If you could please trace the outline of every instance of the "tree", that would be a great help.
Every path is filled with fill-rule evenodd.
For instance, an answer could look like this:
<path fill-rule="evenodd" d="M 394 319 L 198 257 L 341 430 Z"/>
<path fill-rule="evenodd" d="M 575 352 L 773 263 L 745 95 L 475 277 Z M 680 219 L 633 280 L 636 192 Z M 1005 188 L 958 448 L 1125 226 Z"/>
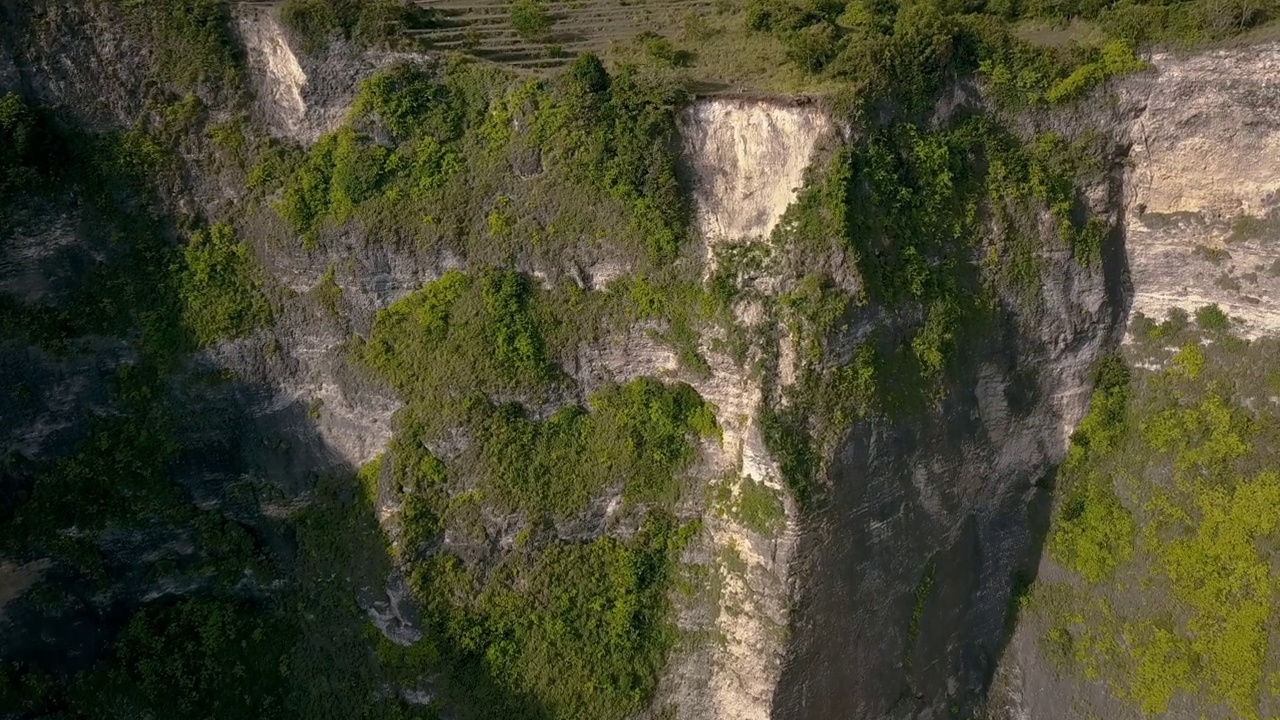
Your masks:
<path fill-rule="evenodd" d="M 544 35 L 550 28 L 554 21 L 544 5 L 538 0 L 515 0 L 511 6 L 510 15 L 512 25 L 520 37 L 526 40 L 535 40 Z"/>

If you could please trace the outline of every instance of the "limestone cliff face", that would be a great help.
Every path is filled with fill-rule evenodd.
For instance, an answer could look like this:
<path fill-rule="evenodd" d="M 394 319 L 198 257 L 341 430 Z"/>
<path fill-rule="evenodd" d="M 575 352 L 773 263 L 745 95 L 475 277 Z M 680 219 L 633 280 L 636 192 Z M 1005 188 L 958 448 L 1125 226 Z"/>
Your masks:
<path fill-rule="evenodd" d="M 735 362 L 708 337 L 701 348 L 711 368 L 710 377 L 689 379 L 704 398 L 715 404 L 724 438 L 708 459 L 734 498 L 741 492 L 742 482 L 760 482 L 783 497 L 787 520 L 779 536 L 766 536 L 731 517 L 707 507 L 703 514 L 718 589 L 709 620 L 702 623 L 715 639 L 705 671 L 697 669 L 702 651 L 674 659 L 671 676 L 679 694 L 698 699 L 696 703 L 681 703 L 681 718 L 715 717 L 730 720 L 767 720 L 782 661 L 789 618 L 788 581 L 797 532 L 797 509 L 788 495 L 778 466 L 764 446 L 757 418 L 763 395 L 763 377 L 750 369 L 765 348 L 756 347 L 746 362 Z M 801 187 L 816 144 L 831 129 L 826 117 L 817 107 L 731 99 L 713 99 L 695 103 L 682 116 L 680 128 L 684 162 L 689 167 L 698 229 L 707 249 L 706 272 L 714 267 L 717 252 L 729 245 L 766 240 Z M 755 331 L 769 321 L 755 301 L 737 308 L 738 323 Z M 706 684 L 700 693 L 687 687 L 690 679 Z"/>
<path fill-rule="evenodd" d="M 1154 69 L 1149 77 L 1128 82 L 1121 91 L 1122 101 L 1142 108 L 1132 128 L 1133 153 L 1125 179 L 1126 239 L 1134 288 L 1133 309 L 1159 322 L 1173 306 L 1189 311 L 1216 302 L 1251 337 L 1280 332 L 1280 251 L 1277 212 L 1280 205 L 1280 88 L 1275 79 L 1280 69 L 1280 47 L 1269 45 L 1242 51 L 1222 51 L 1184 58 L 1160 54 L 1151 59 Z"/>
<path fill-rule="evenodd" d="M 1216 301 L 1255 335 L 1280 331 L 1280 248 L 1273 213 L 1280 200 L 1279 47 L 1180 58 L 1157 56 L 1152 71 L 1120 85 L 1120 101 L 1103 122 L 1116 163 L 1103 184 L 1085 193 L 1114 231 L 1101 267 L 1080 268 L 1064 248 L 1043 253 L 1043 285 L 1036 307 L 1009 312 L 965 370 L 967 383 L 920 418 L 866 421 L 851 429 L 828 459 L 829 502 L 802 523 L 756 422 L 766 380 L 753 367 L 766 351 L 781 358 L 773 386 L 786 386 L 795 375 L 788 336 L 775 348 L 753 347 L 745 362 L 728 357 L 711 332 L 701 346 L 710 374 L 690 375 L 645 326 L 620 329 L 565 363 L 583 391 L 649 374 L 686 380 L 717 407 L 724 440 L 703 446 L 702 480 L 727 483 L 731 498 L 750 479 L 784 496 L 787 526 L 773 537 L 763 535 L 696 498 L 682 513 L 704 516 L 706 531 L 685 560 L 710 568 L 717 589 L 681 606 L 679 623 L 689 636 L 662 679 L 653 715 L 673 705 L 679 718 L 741 720 L 901 717 L 944 718 L 976 708 L 998 663 L 1001 693 L 994 701 L 1016 718 L 1073 717 L 1072 692 L 1036 659 L 1034 639 L 1017 635 L 1001 661 L 1014 574 L 1036 563 L 1035 528 L 1046 517 L 1048 496 L 1039 483 L 1058 462 L 1089 398 L 1091 365 L 1120 339 L 1126 307 L 1159 318 L 1168 307 L 1194 308 Z M 185 467 L 184 478 L 197 495 L 214 503 L 229 482 L 251 474 L 299 479 L 279 504 L 250 508 L 244 521 L 268 523 L 307 498 L 303 478 L 315 471 L 361 464 L 384 450 L 399 402 L 347 365 L 346 340 L 367 330 L 374 313 L 462 262 L 457 256 L 426 256 L 345 235 L 312 252 L 261 239 L 283 231 L 260 217 L 247 219 L 258 257 L 287 292 L 272 332 L 210 348 L 192 362 L 199 369 L 234 370 L 238 382 L 200 396 L 180 413 L 185 435 L 211 446 L 232 448 L 223 467 Z M 707 272 L 734 245 L 763 244 L 796 196 L 816 146 L 839 130 L 814 105 L 716 98 L 694 103 L 681 118 L 681 140 Z M 1 31 L 0 89 L 15 88 L 97 126 L 122 127 L 139 111 L 129 85 L 140 81 L 119 36 L 89 32 L 110 20 L 69 6 L 45 22 L 68 32 L 18 41 Z M 238 5 L 235 24 L 249 66 L 254 118 L 279 137 L 306 143 L 340 124 L 361 77 L 398 56 L 338 51 L 319 61 L 296 52 L 270 10 Z M 37 412 L 0 407 L 7 445 L 33 457 L 63 451 L 79 435 L 78 418 L 101 405 L 105 370 L 128 355 L 123 344 L 94 341 L 61 358 L 31 347 L 5 348 L 0 375 L 34 389 L 48 403 Z M 87 252 L 79 208 L 69 207 L 9 233 L 0 256 L 0 291 L 30 301 L 57 302 L 65 258 Z M 403 588 L 392 579 L 391 588 L 370 588 L 369 615 L 397 643 L 412 640 L 413 632 L 398 611 Z M 838 357 L 877 326 L 893 334 L 906 320 L 869 306 L 858 311 L 827 350 Z M 17 564 L 0 558 L 0 613 L 46 568 L 40 562 Z M 736 307 L 739 324 L 752 331 L 772 323 L 758 297 Z M 114 599 L 191 590 L 139 583 L 112 588 Z M 199 203 L 230 203 L 226 182 L 202 177 Z M 341 291 L 341 314 L 326 308 L 318 289 L 330 281 Z M 766 277 L 752 283 L 765 296 L 782 290 Z M 1043 217 L 1041 232 L 1052 248 L 1053 222 Z M 122 557 L 152 537 L 118 546 Z M 89 76 L 89 66 L 110 69 L 107 77 Z"/>
<path fill-rule="evenodd" d="M 1125 335 L 1131 339 L 1138 313 L 1160 322 L 1173 307 L 1190 312 L 1215 302 L 1231 317 L 1234 327 L 1247 337 L 1275 336 L 1280 327 L 1280 229 L 1275 222 L 1280 190 L 1280 93 L 1275 74 L 1280 68 L 1280 46 L 1268 45 L 1238 50 L 1218 51 L 1187 57 L 1160 54 L 1152 57 L 1149 71 L 1126 79 L 1113 88 L 1112 111 L 1119 143 L 1132 145 L 1122 176 L 1122 223 L 1126 261 L 1133 288 Z M 1133 706 L 1116 699 L 1103 682 L 1089 682 L 1057 670 L 1041 653 L 1035 623 L 1025 621 L 1014 630 L 994 681 L 990 704 L 991 718 L 1051 720 L 1085 717 L 1126 717 L 1136 712 Z M 1038 568 L 1038 576 L 1051 582 L 1069 582 L 1065 572 L 1046 559 Z M 1175 702 L 1166 717 L 1202 718 L 1202 709 Z"/>
<path fill-rule="evenodd" d="M 686 110 L 681 123 L 682 145 L 692 171 L 690 182 L 699 233 L 709 244 L 767 238 L 803 184 L 813 147 L 820 137 L 832 129 L 828 117 L 811 105 L 744 99 L 719 99 L 695 104 Z"/>

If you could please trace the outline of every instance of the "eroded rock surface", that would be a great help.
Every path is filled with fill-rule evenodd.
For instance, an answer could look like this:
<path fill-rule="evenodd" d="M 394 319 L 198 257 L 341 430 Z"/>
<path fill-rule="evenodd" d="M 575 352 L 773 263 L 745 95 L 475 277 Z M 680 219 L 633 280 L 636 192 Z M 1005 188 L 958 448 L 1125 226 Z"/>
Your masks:
<path fill-rule="evenodd" d="M 254 112 L 266 128 L 275 135 L 308 144 L 340 126 L 358 90 L 358 82 L 380 66 L 398 59 L 423 61 L 422 56 L 400 56 L 388 53 L 360 52 L 335 39 L 328 47 L 313 55 L 301 52 L 279 19 L 277 8 L 240 4 L 233 7 L 236 31 L 245 50 L 251 88 L 255 95 Z"/>
<path fill-rule="evenodd" d="M 1132 128 L 1131 166 L 1126 176 L 1127 244 L 1134 289 L 1133 309 L 1159 322 L 1173 306 L 1190 312 L 1216 302 L 1251 337 L 1280 332 L 1280 314 L 1273 309 L 1280 296 L 1280 141 L 1280 81 L 1280 46 L 1270 45 L 1239 51 L 1221 51 L 1184 58 L 1160 54 L 1152 59 L 1154 77 L 1125 84 L 1124 101 L 1145 106 Z"/>
<path fill-rule="evenodd" d="M 1124 80 L 1115 89 L 1115 106 L 1121 115 L 1135 108 L 1136 120 L 1122 129 L 1133 143 L 1124 177 L 1124 236 L 1133 294 L 1125 335 L 1132 341 L 1139 313 L 1160 322 L 1173 307 L 1192 313 L 1207 304 L 1217 304 L 1231 317 L 1233 328 L 1248 337 L 1274 336 L 1280 329 L 1280 226 L 1276 222 L 1280 185 L 1280 100 L 1280 46 L 1268 45 L 1241 50 L 1217 51 L 1189 57 L 1156 55 L 1149 71 Z M 1103 682 L 1091 682 L 1058 668 L 1043 655 L 1040 637 L 1044 628 L 1031 620 L 1018 623 L 994 679 L 989 704 L 990 717 L 1000 720 L 1067 720 L 1079 717 L 1134 717 L 1138 711 Z M 1078 583 L 1074 576 L 1045 557 L 1037 570 L 1038 583 Z M 1203 718 L 1203 708 L 1181 697 L 1161 717 Z"/>
<path fill-rule="evenodd" d="M 681 117 L 682 148 L 692 175 L 689 184 L 694 199 L 697 228 L 711 249 L 723 242 L 767 237 L 796 196 L 818 140 L 832 129 L 828 117 L 814 105 L 744 99 L 715 99 L 694 103 Z"/>

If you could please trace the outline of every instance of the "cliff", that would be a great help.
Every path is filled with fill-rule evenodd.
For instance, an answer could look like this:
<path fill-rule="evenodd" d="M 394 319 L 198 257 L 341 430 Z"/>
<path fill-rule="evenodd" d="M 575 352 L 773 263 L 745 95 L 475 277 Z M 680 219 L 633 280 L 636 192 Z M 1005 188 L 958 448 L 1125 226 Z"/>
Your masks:
<path fill-rule="evenodd" d="M 1273 153 L 1273 109 L 1278 100 L 1270 79 L 1276 58 L 1274 45 L 1224 50 L 1186 57 L 1156 54 L 1150 71 L 1117 85 L 1112 96 L 1120 116 L 1135 118 L 1121 127 L 1131 147 L 1123 172 L 1122 229 L 1133 298 L 1125 327 L 1124 355 L 1135 367 L 1129 425 L 1145 433 L 1166 403 L 1230 388 L 1223 397 L 1258 408 L 1258 428 L 1271 424 L 1271 391 L 1254 373 L 1267 374 L 1275 320 L 1275 249 L 1272 202 L 1280 179 Z M 1137 629 L 1143 621 L 1161 623 L 1171 638 L 1188 638 L 1182 615 L 1192 602 L 1177 594 L 1172 615 L 1163 615 L 1170 599 L 1169 572 L 1155 546 L 1173 538 L 1156 540 L 1161 515 L 1142 503 L 1192 479 L 1161 467 L 1165 461 L 1145 443 L 1134 443 L 1124 452 L 1147 465 L 1120 464 L 1114 468 L 1115 491 L 1138 525 L 1138 537 L 1127 539 L 1114 568 L 1085 583 L 1063 566 L 1063 556 L 1042 558 L 1038 567 L 1039 587 L 1023 610 L 999 670 L 991 703 L 994 717 L 1045 718 L 1129 715 L 1137 704 L 1164 717 L 1201 717 L 1205 712 L 1247 716 L 1256 714 L 1249 689 L 1229 700 L 1221 691 L 1200 689 L 1221 671 L 1210 655 L 1192 677 L 1177 681 L 1176 660 L 1165 658 L 1165 676 L 1154 684 L 1133 674 L 1133 660 L 1106 659 L 1106 650 L 1068 650 L 1066 662 L 1050 637 L 1066 613 L 1081 612 L 1087 623 L 1109 618 L 1098 630 L 1128 633 L 1131 657 L 1141 657 L 1149 641 Z M 1208 348 L 1209 364 L 1232 377 L 1229 387 L 1216 374 L 1177 388 L 1158 384 L 1178 367 L 1174 351 L 1189 345 Z M 1233 671 L 1244 688 L 1254 687 L 1273 662 L 1269 653 L 1237 648 L 1249 664 Z M 1269 458 L 1270 442 L 1259 438 L 1250 453 Z M 1218 325 L 1203 310 L 1212 304 L 1226 313 Z M 1068 601 L 1047 599 L 1068 587 L 1078 594 Z M 1162 337 L 1160 332 L 1184 324 L 1193 317 L 1189 330 Z M 1260 690 L 1263 715 L 1269 710 L 1268 691 Z M 1220 335 L 1229 324 L 1231 336 L 1252 339 L 1251 344 Z M 1103 602 L 1116 609 L 1115 616 L 1099 613 Z M 1136 485 L 1124 479 L 1134 473 L 1145 479 Z M 1173 492 L 1163 502 L 1185 503 Z M 1236 478 L 1218 477 L 1211 482 L 1236 483 Z M 1205 568 L 1202 582 L 1211 583 L 1212 570 Z M 1201 441 L 1186 439 L 1188 450 Z"/>
<path fill-rule="evenodd" d="M 1119 347 L 1135 366 L 1151 320 L 1216 303 L 1243 337 L 1265 341 L 1275 330 L 1280 254 L 1274 247 L 1274 47 L 1151 58 L 1152 68 L 1113 81 L 1072 107 L 1001 115 L 970 86 L 959 87 L 911 129 L 852 125 L 824 103 L 791 98 L 683 97 L 666 69 L 631 75 L 581 65 L 548 81 L 430 54 L 362 48 L 349 38 L 307 50 L 270 8 L 245 4 L 227 10 L 225 48 L 237 72 L 182 79 L 146 11 L 97 2 L 2 8 L 0 88 L 38 109 L 85 170 L 5 197 L 0 252 L 4 453 L 0 659 L 52 670 L 57 682 L 155 682 L 136 658 L 143 631 L 192 633 L 162 613 L 213 597 L 257 628 L 289 628 L 259 674 L 278 683 L 261 694 L 355 718 L 388 712 L 561 717 L 593 707 L 602 717 L 758 719 L 1125 716 L 1133 703 L 1045 658 L 1045 617 L 1021 608 L 1046 583 L 1079 582 L 1043 549 L 1061 514 L 1055 480 L 1093 395 L 1098 364 Z M 215 296 L 218 282 L 264 299 L 243 324 L 203 337 L 188 286 Z M 194 265 L 228 236 L 228 270 L 210 285 Z M 1067 188 L 1050 197 L 1013 178 L 1021 166 Z M 580 642 L 604 671 L 540 642 Z M 11 672 L 2 688 L 43 681 Z"/>

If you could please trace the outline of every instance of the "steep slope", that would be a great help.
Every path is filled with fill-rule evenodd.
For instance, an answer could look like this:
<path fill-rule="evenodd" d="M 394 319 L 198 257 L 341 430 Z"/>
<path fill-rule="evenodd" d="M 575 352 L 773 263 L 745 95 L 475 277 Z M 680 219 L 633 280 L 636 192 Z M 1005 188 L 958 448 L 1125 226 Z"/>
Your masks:
<path fill-rule="evenodd" d="M 120 715 L 662 719 L 976 716 L 996 675 L 995 710 L 1020 717 L 1133 714 L 1133 691 L 1088 679 L 1109 666 L 1084 650 L 1074 670 L 1045 655 L 1043 635 L 1065 627 L 1047 585 L 1093 589 L 1040 549 L 1048 522 L 1062 527 L 1076 436 L 1105 356 L 1122 340 L 1128 307 L 1156 318 L 1173 305 L 1198 314 L 1203 338 L 1182 320 L 1128 325 L 1130 364 L 1200 366 L 1160 345 L 1204 342 L 1215 380 L 1267 381 L 1268 343 L 1238 347 L 1221 325 L 1260 339 L 1276 328 L 1271 121 L 1273 49 L 1154 60 L 1156 70 L 1120 81 L 1118 102 L 1013 111 L 966 81 L 855 113 L 843 102 L 723 96 L 696 99 L 671 61 L 608 68 L 588 56 L 543 79 L 485 63 L 360 47 L 349 33 L 312 47 L 262 5 L 90 3 L 0 4 L 0 129 L 19 151 L 0 165 L 0 426 L 5 428 L 0 484 L 0 696 L 23 716 L 92 714 L 107 698 Z M 1194 684 L 1179 676 L 1177 712 L 1241 707 L 1238 696 L 1199 705 Z M 1090 83 L 1134 68 L 1097 53 Z M 1070 65 L 1042 81 L 1071 85 Z M 244 688 L 225 669 L 250 668 Z M 1232 318 L 1196 311 L 1214 301 Z M 1256 391 L 1241 406 L 1274 402 Z"/>
<path fill-rule="evenodd" d="M 1112 232 L 1097 264 L 1081 267 L 1066 250 L 1041 250 L 1035 299 L 1008 302 L 988 325 L 966 327 L 965 346 L 949 373 L 946 395 L 934 395 L 914 411 L 891 407 L 858 421 L 834 443 L 826 472 L 829 494 L 806 527 L 799 546 L 795 637 L 775 702 L 776 718 L 969 716 L 984 700 L 986 684 L 1001 654 L 1011 600 L 1020 580 L 1036 562 L 1048 498 L 1044 483 L 1065 454 L 1067 440 L 1085 410 L 1092 387 L 1092 368 L 1116 340 L 1125 299 L 1120 279 L 1124 261 L 1117 232 Z M 845 356 L 877 333 L 891 332 L 905 320 L 873 305 L 851 311 L 831 353 Z M 1103 157 L 1112 167 L 1098 179 L 1096 211 L 1110 223 L 1117 222 L 1116 187 L 1108 187 L 1121 162 L 1112 145 Z M 1054 248 L 1053 225 L 1041 219 L 1035 225 L 1040 247 Z"/>
<path fill-rule="evenodd" d="M 992 702 L 993 717 L 1071 718 L 1084 716 L 1255 717 L 1274 714 L 1275 618 L 1268 589 L 1251 589 L 1234 567 L 1275 579 L 1267 508 L 1251 505 L 1246 492 L 1264 492 L 1275 451 L 1276 248 L 1273 205 L 1280 171 L 1274 148 L 1274 110 L 1280 100 L 1271 81 L 1277 55 L 1273 45 L 1183 57 L 1155 55 L 1151 72 L 1124 82 L 1116 91 L 1119 108 L 1134 108 L 1131 160 L 1124 174 L 1125 235 L 1134 295 L 1122 356 L 1130 369 L 1093 400 L 1094 409 L 1058 482 L 1064 509 L 1055 515 L 1049 546 L 997 677 Z M 1215 492 L 1238 493 L 1226 503 L 1261 523 L 1255 528 L 1238 518 L 1227 521 L 1244 535 L 1239 545 L 1211 546 L 1210 537 L 1225 538 L 1211 497 Z M 1227 454 L 1189 458 L 1229 439 L 1237 445 Z M 1180 413 L 1187 423 L 1180 432 L 1160 424 Z M 1231 419 L 1208 429 L 1210 407 Z"/>
<path fill-rule="evenodd" d="M 1217 304 L 1234 319 L 1248 336 L 1273 335 L 1280 329 L 1274 304 L 1280 291 L 1278 257 L 1273 243 L 1280 149 L 1274 110 L 1279 98 L 1266 81 L 1280 62 L 1280 52 L 1273 44 L 1241 51 L 1222 51 L 1181 59 L 1162 54 L 1151 59 L 1157 70 L 1150 86 L 1122 90 L 1122 101 L 1142 106 L 1133 134 L 1132 166 L 1126 178 L 1127 235 L 1134 290 L 1133 311 L 1159 322 L 1173 306 L 1191 312 L 1207 304 Z"/>

